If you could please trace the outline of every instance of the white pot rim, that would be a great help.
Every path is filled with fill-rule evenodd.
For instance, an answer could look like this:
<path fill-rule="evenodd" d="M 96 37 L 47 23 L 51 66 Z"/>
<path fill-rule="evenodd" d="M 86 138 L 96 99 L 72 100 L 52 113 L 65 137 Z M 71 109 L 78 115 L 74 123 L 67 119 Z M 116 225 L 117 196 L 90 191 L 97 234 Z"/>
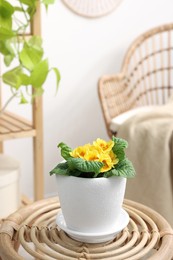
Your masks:
<path fill-rule="evenodd" d="M 108 180 L 112 178 L 121 178 L 125 179 L 127 178 L 122 176 L 118 176 L 104 177 L 94 177 L 90 178 L 86 177 L 88 178 L 84 177 L 69 175 L 65 175 L 55 174 L 57 178 L 58 177 L 63 177 L 74 178 L 82 180 L 82 179 L 87 180 Z"/>

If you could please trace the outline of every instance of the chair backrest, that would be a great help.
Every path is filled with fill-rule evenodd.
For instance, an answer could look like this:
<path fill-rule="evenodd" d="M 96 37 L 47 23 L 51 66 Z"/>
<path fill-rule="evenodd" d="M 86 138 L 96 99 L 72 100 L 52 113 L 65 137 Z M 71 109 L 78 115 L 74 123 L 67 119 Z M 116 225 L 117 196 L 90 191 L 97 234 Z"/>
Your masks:
<path fill-rule="evenodd" d="M 139 36 L 131 45 L 126 53 L 122 68 L 120 73 L 112 75 L 102 76 L 99 81 L 98 88 L 99 97 L 104 118 L 108 134 L 111 136 L 110 125 L 112 118 L 113 118 L 127 111 L 140 106 L 153 105 L 160 105 L 166 103 L 170 96 L 173 95 L 173 23 L 171 24 L 163 25 L 148 31 Z"/>
<path fill-rule="evenodd" d="M 127 88 L 130 103 L 134 105 L 131 106 L 138 106 L 152 104 L 164 104 L 168 99 L 173 92 L 173 24 L 168 24 L 153 29 L 143 34 L 136 39 L 132 44 L 126 53 L 122 69 L 122 71 L 125 76 L 124 83 Z"/>

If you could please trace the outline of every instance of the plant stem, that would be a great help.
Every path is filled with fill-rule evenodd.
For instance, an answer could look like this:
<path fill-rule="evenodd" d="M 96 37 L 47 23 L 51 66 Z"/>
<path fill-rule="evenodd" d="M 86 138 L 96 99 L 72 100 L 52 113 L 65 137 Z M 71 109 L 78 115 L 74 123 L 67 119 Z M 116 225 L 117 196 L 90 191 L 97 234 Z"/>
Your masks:
<path fill-rule="evenodd" d="M 0 111 L 0 117 L 4 112 L 5 110 L 8 105 L 12 100 L 13 98 L 17 96 L 18 92 L 17 92 L 13 93 L 13 94 L 6 102 Z"/>
<path fill-rule="evenodd" d="M 27 24 L 28 25 L 30 21 L 27 16 L 25 9 L 23 7 L 23 3 L 22 5 L 21 1 L 19 1 L 21 7 L 26 20 Z"/>

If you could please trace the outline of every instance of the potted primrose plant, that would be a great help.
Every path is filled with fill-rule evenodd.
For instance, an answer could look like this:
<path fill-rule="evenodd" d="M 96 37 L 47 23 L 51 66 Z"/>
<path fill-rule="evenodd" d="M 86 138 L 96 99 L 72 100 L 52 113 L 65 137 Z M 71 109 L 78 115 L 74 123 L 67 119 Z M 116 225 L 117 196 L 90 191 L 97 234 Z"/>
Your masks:
<path fill-rule="evenodd" d="M 56 174 L 58 193 L 62 212 L 58 213 L 56 221 L 59 227 L 62 229 L 73 238 L 80 241 L 92 243 L 98 243 L 107 241 L 115 237 L 117 233 L 121 231 L 128 223 L 129 217 L 125 210 L 122 207 L 125 191 L 127 178 L 131 178 L 135 176 L 135 171 L 131 162 L 127 159 L 124 151 L 128 144 L 126 141 L 120 138 L 112 137 L 112 140 L 107 142 L 99 138 L 91 144 L 87 144 L 78 147 L 73 150 L 64 143 L 60 143 L 58 146 L 61 150 L 61 155 L 65 160 L 57 165 L 50 173 L 50 175 Z"/>

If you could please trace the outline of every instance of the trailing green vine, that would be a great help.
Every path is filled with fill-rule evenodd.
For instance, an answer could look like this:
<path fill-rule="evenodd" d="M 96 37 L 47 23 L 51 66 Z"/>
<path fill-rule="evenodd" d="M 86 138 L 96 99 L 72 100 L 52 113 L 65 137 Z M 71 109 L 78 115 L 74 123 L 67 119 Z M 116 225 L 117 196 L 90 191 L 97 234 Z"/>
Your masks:
<path fill-rule="evenodd" d="M 42 38 L 39 36 L 33 36 L 27 37 L 27 33 L 30 27 L 33 17 L 37 10 L 38 0 L 18 0 L 12 1 L 4 0 L 0 0 L 0 54 L 2 55 L 3 61 L 7 69 L 4 73 L 0 75 L 3 84 L 9 86 L 11 90 L 11 97 L 6 102 L 0 111 L 1 114 L 14 97 L 18 97 L 21 104 L 28 103 L 37 95 L 42 95 L 44 91 L 43 86 L 50 71 L 54 72 L 56 76 L 56 85 L 58 86 L 60 79 L 60 75 L 59 71 L 56 67 L 50 68 L 49 66 L 48 59 L 44 57 L 44 51 L 42 45 Z M 45 5 L 46 9 L 48 9 L 49 4 L 53 4 L 56 0 L 42 0 L 41 3 Z M 32 86 L 34 91 L 31 93 L 30 88 Z"/>

